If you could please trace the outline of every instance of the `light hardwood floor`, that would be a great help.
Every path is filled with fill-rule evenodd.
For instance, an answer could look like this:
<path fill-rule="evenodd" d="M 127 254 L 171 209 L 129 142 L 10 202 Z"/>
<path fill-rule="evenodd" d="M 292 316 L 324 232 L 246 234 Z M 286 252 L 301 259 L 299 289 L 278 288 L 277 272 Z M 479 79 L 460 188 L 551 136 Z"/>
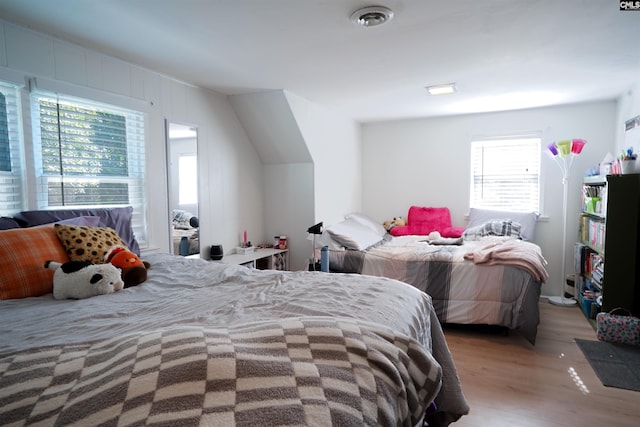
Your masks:
<path fill-rule="evenodd" d="M 640 392 L 612 388 L 603 386 L 576 344 L 573 338 L 596 339 L 595 332 L 578 307 L 561 307 L 550 305 L 546 299 L 540 299 L 541 317 L 536 345 L 532 346 L 521 337 L 513 333 L 508 336 L 456 328 L 445 328 L 445 335 L 457 367 L 464 393 L 471 408 L 470 414 L 462 418 L 452 426 L 531 427 L 561 426 L 596 427 L 640 426 Z"/>

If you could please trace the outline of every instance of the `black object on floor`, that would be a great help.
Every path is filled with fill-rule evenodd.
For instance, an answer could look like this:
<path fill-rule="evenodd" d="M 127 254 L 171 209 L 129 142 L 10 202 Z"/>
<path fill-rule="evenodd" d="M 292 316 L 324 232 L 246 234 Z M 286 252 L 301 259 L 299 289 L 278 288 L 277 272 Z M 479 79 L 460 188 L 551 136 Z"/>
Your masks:
<path fill-rule="evenodd" d="M 611 387 L 640 391 L 640 347 L 620 344 L 616 344 L 600 341 L 585 340 L 576 338 L 576 342 L 603 385 Z"/>

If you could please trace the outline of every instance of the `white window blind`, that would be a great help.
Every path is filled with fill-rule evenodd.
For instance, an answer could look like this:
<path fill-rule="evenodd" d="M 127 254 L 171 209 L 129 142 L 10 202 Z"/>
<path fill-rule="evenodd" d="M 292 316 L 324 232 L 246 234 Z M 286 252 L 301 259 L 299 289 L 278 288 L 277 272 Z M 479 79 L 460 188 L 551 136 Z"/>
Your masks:
<path fill-rule="evenodd" d="M 23 209 L 23 160 L 20 135 L 19 96 L 17 87 L 8 83 L 0 82 L 0 215 L 9 215 Z"/>
<path fill-rule="evenodd" d="M 53 208 L 134 206 L 133 225 L 137 240 L 142 247 L 146 246 L 146 227 L 144 223 L 144 117 L 143 113 L 85 100 L 48 93 L 33 92 L 31 102 L 34 137 L 34 151 L 39 209 Z"/>
<path fill-rule="evenodd" d="M 540 137 L 516 137 L 496 139 L 477 139 L 471 142 L 471 207 L 515 211 L 540 212 Z"/>

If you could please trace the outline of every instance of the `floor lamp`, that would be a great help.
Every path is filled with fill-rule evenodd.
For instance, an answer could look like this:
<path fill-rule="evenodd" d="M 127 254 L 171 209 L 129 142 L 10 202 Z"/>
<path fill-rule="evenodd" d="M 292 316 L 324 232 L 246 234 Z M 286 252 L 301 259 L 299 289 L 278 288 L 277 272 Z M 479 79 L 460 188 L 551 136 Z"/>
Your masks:
<path fill-rule="evenodd" d="M 574 157 L 580 154 L 587 141 L 580 139 L 569 140 L 554 142 L 547 147 L 549 152 L 553 157 L 560 168 L 562 172 L 563 194 L 563 226 L 562 241 L 561 296 L 551 296 L 548 299 L 551 304 L 563 306 L 574 306 L 577 302 L 574 298 L 565 298 L 565 286 L 564 282 L 566 279 L 566 256 L 567 226 L 568 181 Z"/>

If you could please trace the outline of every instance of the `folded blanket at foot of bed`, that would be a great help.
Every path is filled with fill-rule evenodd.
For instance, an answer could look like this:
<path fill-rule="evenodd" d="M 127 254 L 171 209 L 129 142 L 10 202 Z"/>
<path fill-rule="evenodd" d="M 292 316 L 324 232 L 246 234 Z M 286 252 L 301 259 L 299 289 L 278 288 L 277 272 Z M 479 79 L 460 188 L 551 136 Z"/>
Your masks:
<path fill-rule="evenodd" d="M 537 281 L 544 282 L 549 278 L 545 268 L 546 262 L 538 246 L 534 244 L 516 239 L 497 237 L 493 238 L 489 237 L 485 237 L 473 251 L 465 253 L 464 258 L 472 261 L 476 264 L 497 265 L 497 264 L 510 265 L 521 268 L 529 272 Z"/>

